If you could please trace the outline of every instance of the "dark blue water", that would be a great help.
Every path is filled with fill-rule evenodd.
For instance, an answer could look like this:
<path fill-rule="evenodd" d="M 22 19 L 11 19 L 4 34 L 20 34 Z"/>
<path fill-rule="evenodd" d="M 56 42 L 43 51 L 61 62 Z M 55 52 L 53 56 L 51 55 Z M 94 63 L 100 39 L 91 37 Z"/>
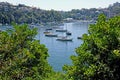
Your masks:
<path fill-rule="evenodd" d="M 40 43 L 45 44 L 48 49 L 49 54 L 50 58 L 49 56 L 48 60 L 50 64 L 56 72 L 57 71 L 62 71 L 62 66 L 65 64 L 71 65 L 72 63 L 71 59 L 70 58 L 71 55 L 75 55 L 75 48 L 79 47 L 82 43 L 82 40 L 76 38 L 79 36 L 82 36 L 82 34 L 87 33 L 89 23 L 73 22 L 75 23 L 64 23 L 64 25 L 62 26 L 53 26 L 50 28 L 54 29 L 50 31 L 52 32 L 59 35 L 60 36 L 65 36 L 65 33 L 63 32 L 57 32 L 54 30 L 58 29 L 54 27 L 58 27 L 66 29 L 71 32 L 73 33 L 71 34 L 73 35 L 69 36 L 73 38 L 73 41 L 72 42 L 66 41 L 67 42 L 63 41 L 65 42 L 61 41 L 57 41 L 55 37 L 47 37 L 42 33 L 49 27 L 40 27 L 38 31 L 39 33 L 36 38 L 39 39 L 40 39 Z"/>
<path fill-rule="evenodd" d="M 49 64 L 52 66 L 55 71 L 62 71 L 62 66 L 65 64 L 72 65 L 72 62 L 70 58 L 71 55 L 75 55 L 75 48 L 79 47 L 82 43 L 82 40 L 76 38 L 79 36 L 82 36 L 82 34 L 87 33 L 89 23 L 77 22 L 73 22 L 75 23 L 64 23 L 64 25 L 60 26 L 36 26 L 38 29 L 38 36 L 37 34 L 36 39 L 40 40 L 41 45 L 42 44 L 45 44 L 48 49 L 48 52 L 50 57 L 48 59 Z M 69 31 L 73 33 L 71 34 L 73 35 L 69 36 L 73 38 L 73 41 L 69 42 L 68 41 L 64 42 L 62 41 L 58 41 L 57 42 L 56 37 L 47 37 L 42 33 L 47 29 L 49 28 L 50 28 L 54 29 L 50 31 L 52 32 L 59 35 L 60 36 L 65 36 L 65 33 L 63 32 L 56 32 L 55 30 L 59 28 L 63 28 L 68 30 Z M 11 26 L 0 26 L 0 30 L 6 30 L 6 28 L 11 29 Z"/>

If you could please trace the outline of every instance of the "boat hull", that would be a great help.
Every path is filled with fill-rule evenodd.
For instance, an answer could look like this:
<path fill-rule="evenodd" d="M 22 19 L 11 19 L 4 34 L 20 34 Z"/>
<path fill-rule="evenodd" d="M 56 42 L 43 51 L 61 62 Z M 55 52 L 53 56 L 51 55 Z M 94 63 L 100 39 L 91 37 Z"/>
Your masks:
<path fill-rule="evenodd" d="M 48 28 L 50 29 L 45 29 L 48 30 L 52 30 L 52 28 Z"/>
<path fill-rule="evenodd" d="M 66 32 L 66 35 L 72 35 L 72 33 L 68 32 Z"/>
<path fill-rule="evenodd" d="M 72 38 L 64 37 L 61 37 L 57 38 L 57 40 L 62 41 L 72 41 L 73 39 Z"/>
<path fill-rule="evenodd" d="M 57 29 L 56 32 L 67 32 L 67 30 L 59 29 Z"/>
<path fill-rule="evenodd" d="M 50 34 L 52 32 L 42 32 L 45 34 Z"/>
<path fill-rule="evenodd" d="M 57 34 L 47 34 L 44 36 L 51 37 L 57 37 Z"/>
<path fill-rule="evenodd" d="M 77 37 L 77 39 L 82 39 L 82 37 Z"/>

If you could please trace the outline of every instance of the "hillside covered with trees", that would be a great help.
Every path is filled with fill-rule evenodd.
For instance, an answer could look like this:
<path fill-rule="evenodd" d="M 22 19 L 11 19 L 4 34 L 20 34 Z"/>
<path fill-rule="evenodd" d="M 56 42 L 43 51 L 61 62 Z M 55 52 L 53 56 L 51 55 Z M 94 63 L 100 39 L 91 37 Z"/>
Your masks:
<path fill-rule="evenodd" d="M 97 20 L 98 16 L 98 15 L 102 13 L 106 15 L 108 19 L 109 18 L 115 16 L 119 15 L 118 16 L 120 15 L 120 3 L 116 2 L 116 3 L 110 5 L 106 8 L 96 8 L 84 9 L 86 8 L 80 9 L 74 9 L 65 13 L 64 16 L 66 17 L 70 17 L 77 20 Z"/>
<path fill-rule="evenodd" d="M 64 19 L 69 18 L 73 18 L 75 20 L 96 20 L 99 14 L 104 13 L 108 18 L 118 15 L 120 15 L 120 3 L 117 2 L 111 5 L 110 4 L 108 8 L 103 8 L 95 9 L 97 8 L 85 9 L 86 8 L 80 9 L 74 9 L 70 11 L 62 11 L 48 10 L 44 10 L 34 7 L 30 7 L 23 4 L 15 5 L 9 4 L 11 3 L 4 2 L 0 2 L 0 23 L 5 24 L 10 24 L 11 22 L 15 22 L 19 24 L 24 23 L 29 23 L 27 24 L 33 23 L 37 23 L 41 24 L 49 22 L 54 23 L 58 22 L 62 22 Z"/>
<path fill-rule="evenodd" d="M 0 4 L 0 23 L 6 24 L 5 23 L 11 24 L 9 23 L 14 22 L 21 24 L 22 23 L 33 23 L 31 22 L 36 23 L 41 23 L 39 24 L 49 22 L 53 22 L 57 21 L 58 22 L 62 20 L 62 18 L 61 14 L 57 11 L 52 10 L 48 11 L 36 8 L 37 7 L 30 7 L 22 4 L 16 5 L 17 6 L 8 3 L 2 2 Z"/>

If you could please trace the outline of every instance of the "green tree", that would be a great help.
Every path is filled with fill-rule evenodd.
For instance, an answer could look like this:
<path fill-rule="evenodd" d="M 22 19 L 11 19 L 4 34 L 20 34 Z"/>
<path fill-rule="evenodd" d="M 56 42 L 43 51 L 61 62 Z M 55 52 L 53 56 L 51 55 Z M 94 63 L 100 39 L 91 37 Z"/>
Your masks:
<path fill-rule="evenodd" d="M 115 17 L 108 20 L 106 20 L 106 17 L 102 14 L 101 14 L 98 19 L 97 23 L 92 25 L 90 25 L 89 30 L 89 34 L 84 34 L 83 37 L 83 44 L 79 47 L 76 50 L 77 55 L 75 55 L 71 56 L 72 62 L 73 60 L 73 65 L 71 66 L 67 66 L 66 64 L 63 68 L 66 72 L 68 78 L 72 80 L 119 80 L 120 78 L 120 16 Z"/>
<path fill-rule="evenodd" d="M 52 71 L 52 69 L 50 65 L 48 64 L 47 59 L 48 55 L 48 51 L 44 44 L 40 44 L 40 42 L 39 41 L 34 39 L 34 38 L 37 33 L 37 29 L 29 29 L 27 25 L 17 25 L 15 24 L 13 28 L 13 30 L 3 31 L 0 32 L 0 79 L 5 80 L 22 80 L 20 79 L 27 80 L 43 80 L 43 78 L 48 77 L 49 77 L 49 75 Z"/>

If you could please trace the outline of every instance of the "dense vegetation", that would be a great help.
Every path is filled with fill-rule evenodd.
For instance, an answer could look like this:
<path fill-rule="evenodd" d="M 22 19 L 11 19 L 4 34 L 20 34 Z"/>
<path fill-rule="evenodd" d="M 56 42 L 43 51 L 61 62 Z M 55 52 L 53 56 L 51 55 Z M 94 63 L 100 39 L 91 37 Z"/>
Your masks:
<path fill-rule="evenodd" d="M 18 25 L 14 24 L 13 26 L 14 26 L 13 30 L 1 31 L 0 32 L 0 79 L 3 80 L 119 80 L 120 78 L 120 51 L 120 16 L 117 16 L 112 18 L 108 20 L 106 18 L 103 14 L 101 14 L 98 19 L 97 23 L 95 24 L 90 25 L 89 30 L 89 34 L 84 34 L 83 37 L 83 44 L 79 47 L 76 50 L 76 55 L 71 56 L 72 62 L 73 60 L 73 65 L 71 66 L 65 65 L 63 68 L 66 74 L 54 72 L 49 64 L 48 65 L 47 59 L 48 55 L 47 48 L 37 40 L 33 39 L 37 33 L 36 29 L 29 29 L 27 25 Z"/>
<path fill-rule="evenodd" d="M 42 24 L 50 22 L 51 23 L 61 22 L 62 21 L 67 18 L 72 18 L 76 20 L 96 20 L 99 14 L 104 13 L 108 18 L 118 15 L 120 15 L 120 3 L 117 2 L 112 5 L 111 5 L 107 8 L 100 8 L 96 9 L 96 8 L 87 9 L 83 9 L 79 10 L 80 9 L 74 9 L 70 11 L 61 11 L 47 10 L 43 10 L 38 8 L 32 7 L 27 6 L 22 4 L 17 5 L 13 5 L 5 2 L 1 2 L 0 5 L 0 23 L 5 24 L 10 24 L 11 22 L 15 22 L 20 24 L 23 23 L 28 23 L 28 24 L 33 22 L 34 23 L 38 23 Z"/>
<path fill-rule="evenodd" d="M 16 6 L 14 5 L 12 5 L 8 3 L 1 2 L 0 5 L 0 23 L 6 24 L 5 23 L 11 24 L 9 23 L 14 22 L 21 24 L 22 23 L 33 23 L 31 22 L 36 23 L 41 23 L 39 24 L 50 22 L 60 22 L 62 20 L 62 16 L 61 15 L 58 11 L 50 10 L 51 11 L 46 10 L 38 9 L 34 7 L 31 7 L 20 4 Z"/>
<path fill-rule="evenodd" d="M 39 43 L 39 41 L 34 39 L 34 38 L 37 33 L 36 29 L 32 29 L 34 30 L 29 29 L 27 25 L 14 25 L 14 29 L 13 30 L 3 31 L 0 32 L 0 80 L 22 80 L 20 79 L 27 80 L 41 80 L 45 78 L 49 77 L 50 73 L 52 73 L 52 69 L 50 65 L 48 64 L 47 59 L 48 55 L 48 51 L 45 45 Z"/>
<path fill-rule="evenodd" d="M 84 8 L 80 10 L 78 9 L 74 9 L 70 11 L 66 12 L 65 16 L 68 17 L 70 17 L 74 19 L 81 20 L 97 20 L 98 16 L 98 15 L 102 13 L 106 15 L 108 19 L 109 18 L 115 16 L 120 15 L 120 3 L 117 2 L 112 5 L 108 5 L 110 6 L 107 8 L 100 8 L 96 9 L 98 8 L 94 8 L 86 9 Z"/>
<path fill-rule="evenodd" d="M 98 18 L 97 23 L 95 24 L 90 25 L 89 30 L 89 34 L 84 34 L 83 37 L 83 44 L 79 47 L 76 50 L 76 55 L 71 56 L 72 62 L 73 60 L 73 65 L 71 66 L 66 65 L 62 68 L 65 72 L 65 76 L 63 73 L 58 73 L 53 71 L 51 66 L 48 64 L 47 57 L 49 56 L 47 48 L 37 40 L 33 39 L 37 33 L 37 29 L 29 29 L 27 25 L 18 25 L 14 24 L 13 26 L 13 30 L 1 31 L 0 32 L 0 80 L 119 80 L 120 78 L 120 25 L 120 3 L 116 3 L 112 5 L 111 5 L 107 8 L 101 9 L 91 8 L 93 9 L 88 9 L 74 10 L 66 12 L 62 11 L 58 11 L 50 10 L 50 11 L 38 9 L 33 7 L 29 7 L 24 5 L 19 4 L 18 6 L 15 6 L 8 3 L 0 3 L 0 23 L 4 24 L 8 23 L 9 24 L 13 21 L 20 24 L 23 23 L 32 23 L 32 22 L 41 24 L 49 22 L 61 22 L 63 19 L 68 18 L 72 18 L 78 20 L 95 20 Z M 100 15 L 99 18 L 98 16 L 100 13 L 104 13 L 105 15 Z M 106 19 L 105 14 L 107 17 Z M 110 19 L 108 19 L 109 16 Z"/>
<path fill-rule="evenodd" d="M 83 37 L 83 44 L 79 47 L 76 50 L 77 55 L 70 56 L 73 62 L 73 66 L 69 66 L 65 65 L 63 69 L 66 71 L 66 76 L 67 74 L 68 79 L 73 80 L 119 80 L 120 78 L 120 16 L 117 16 L 108 20 L 106 20 L 106 17 L 103 15 L 104 14 L 100 15 L 96 24 L 90 25 L 89 30 L 89 34 L 84 34 Z"/>

